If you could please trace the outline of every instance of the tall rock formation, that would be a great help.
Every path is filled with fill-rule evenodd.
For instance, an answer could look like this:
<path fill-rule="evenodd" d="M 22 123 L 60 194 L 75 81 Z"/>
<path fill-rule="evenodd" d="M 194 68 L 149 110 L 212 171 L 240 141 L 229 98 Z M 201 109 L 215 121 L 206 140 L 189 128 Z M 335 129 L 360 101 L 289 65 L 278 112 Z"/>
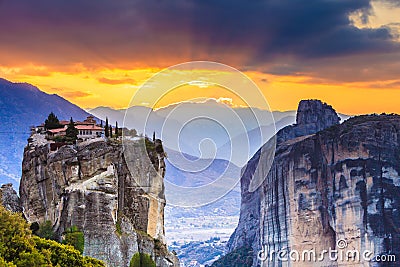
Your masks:
<path fill-rule="evenodd" d="M 13 185 L 10 183 L 6 184 L 1 185 L 0 190 L 0 204 L 1 204 L 8 210 L 14 212 L 22 212 L 23 211 L 20 200 L 16 192 L 13 188 Z"/>
<path fill-rule="evenodd" d="M 296 125 L 282 129 L 277 135 L 277 146 L 274 161 L 269 172 L 264 168 L 256 168 L 262 158 L 264 152 L 261 148 L 243 169 L 241 181 L 242 189 L 242 201 L 239 225 L 230 239 L 228 248 L 231 254 L 244 249 L 252 259 L 252 266 L 374 266 L 378 264 L 362 257 L 362 252 L 371 251 L 374 256 L 394 254 L 400 262 L 400 115 L 366 115 L 352 118 L 341 124 L 332 108 L 318 101 L 302 101 L 299 106 Z M 329 248 L 345 255 L 342 259 L 332 260 L 326 255 L 320 260 L 321 253 Z M 300 252 L 300 258 L 283 256 L 284 260 L 280 260 L 276 254 L 281 251 L 286 252 L 295 251 Z M 264 179 L 262 185 L 256 190 L 250 193 L 249 186 L 253 179 Z M 303 261 L 301 253 L 308 250 L 314 250 L 317 258 Z M 358 251 L 361 259 L 348 259 L 345 253 L 354 250 Z M 257 254 L 261 251 L 265 252 L 264 259 L 258 259 Z"/>
<path fill-rule="evenodd" d="M 155 144 L 150 141 L 144 144 L 144 140 L 126 142 L 122 144 L 117 142 L 107 142 L 103 140 L 94 140 L 75 145 L 66 145 L 59 148 L 43 141 L 41 135 L 33 135 L 25 149 L 22 168 L 23 172 L 20 184 L 20 195 L 25 215 L 28 221 L 41 223 L 48 220 L 52 222 L 53 228 L 60 240 L 65 230 L 75 225 L 84 235 L 84 254 L 93 257 L 103 260 L 110 266 L 128 266 L 133 255 L 138 252 L 149 254 L 155 261 L 158 266 L 178 266 L 177 258 L 167 250 L 164 241 L 164 209 L 165 203 L 163 177 L 164 173 L 164 155 L 160 141 L 156 140 Z"/>
<path fill-rule="evenodd" d="M 334 109 L 329 105 L 318 100 L 302 100 L 299 104 L 296 116 L 296 124 L 286 127 L 280 130 L 277 134 L 277 142 L 280 143 L 294 138 L 316 133 L 334 125 L 339 124 L 340 118 Z"/>

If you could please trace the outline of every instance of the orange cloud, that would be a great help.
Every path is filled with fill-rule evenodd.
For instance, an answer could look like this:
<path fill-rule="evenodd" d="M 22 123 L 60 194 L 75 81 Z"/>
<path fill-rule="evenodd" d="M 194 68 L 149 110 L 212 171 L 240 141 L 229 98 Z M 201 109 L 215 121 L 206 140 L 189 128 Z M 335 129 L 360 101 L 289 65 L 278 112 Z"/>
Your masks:
<path fill-rule="evenodd" d="M 81 91 L 65 91 L 67 92 L 63 92 L 59 93 L 61 96 L 67 98 L 67 99 L 72 98 L 82 98 L 92 96 L 92 94 L 90 93 L 85 92 Z"/>
<path fill-rule="evenodd" d="M 106 78 L 102 77 L 104 78 L 98 78 L 97 80 L 101 83 L 113 85 L 124 84 L 134 84 L 137 82 L 133 79 L 128 78 L 124 79 L 110 79 Z"/>
<path fill-rule="evenodd" d="M 300 99 L 320 99 L 334 106 L 340 112 L 347 114 L 356 114 L 389 112 L 400 113 L 398 102 L 400 98 L 400 84 L 398 79 L 384 79 L 377 81 L 349 82 L 341 82 L 320 78 L 310 75 L 273 75 L 258 71 L 248 71 L 243 72 L 248 76 L 259 86 L 269 103 L 272 110 L 295 110 Z M 129 104 L 131 98 L 145 81 L 161 69 L 155 68 L 134 68 L 130 70 L 120 69 L 82 69 L 74 74 L 58 72 L 53 72 L 48 76 L 25 75 L 16 67 L 11 69 L 0 67 L 0 76 L 14 82 L 28 82 L 48 93 L 55 93 L 84 108 L 93 108 L 99 106 L 109 106 L 115 108 L 126 108 Z M 165 95 L 159 103 L 158 107 L 196 98 L 206 97 L 223 100 L 231 98 L 234 105 L 243 105 L 238 97 L 220 88 L 212 87 L 200 88 L 196 86 L 186 86 L 175 89 L 171 94 Z M 120 83 L 114 82 L 126 79 L 134 80 L 137 84 Z M 98 80 L 105 77 L 113 82 L 103 83 Z M 158 94 L 156 92 L 149 90 L 149 94 Z"/>

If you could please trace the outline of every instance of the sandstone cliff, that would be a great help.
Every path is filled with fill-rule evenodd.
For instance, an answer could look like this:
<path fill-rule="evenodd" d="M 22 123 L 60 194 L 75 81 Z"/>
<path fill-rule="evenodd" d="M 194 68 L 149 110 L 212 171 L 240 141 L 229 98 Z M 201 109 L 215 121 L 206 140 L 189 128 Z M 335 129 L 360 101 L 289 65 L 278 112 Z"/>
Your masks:
<path fill-rule="evenodd" d="M 361 257 L 360 261 L 339 260 L 333 261 L 326 257 L 321 261 L 294 261 L 284 262 L 268 255 L 265 261 L 258 260 L 256 255 L 261 250 L 267 253 L 274 251 L 294 251 L 315 250 L 317 256 L 325 249 L 339 249 L 338 244 L 339 240 L 345 240 L 347 246 L 343 250 L 372 251 L 375 255 L 394 254 L 400 259 L 400 115 L 375 115 L 354 117 L 339 125 L 337 115 L 327 110 L 321 112 L 321 104 L 314 101 L 301 101 L 297 116 L 297 124 L 282 130 L 277 134 L 278 143 L 274 160 L 269 172 L 256 167 L 263 155 L 262 149 L 250 160 L 242 172 L 242 204 L 239 224 L 229 243 L 229 252 L 233 252 L 245 247 L 252 258 L 252 266 L 373 266 L 379 263 L 366 261 Z M 262 185 L 253 192 L 248 191 L 252 179 L 264 179 Z M 302 111 L 302 106 L 312 107 L 305 115 Z M 325 108 L 332 109 L 326 104 Z"/>
<path fill-rule="evenodd" d="M 93 257 L 103 260 L 110 266 L 128 266 L 133 255 L 138 252 L 149 254 L 155 261 L 158 266 L 178 266 L 177 258 L 172 254 L 168 252 L 164 243 L 164 209 L 165 203 L 163 177 L 164 173 L 164 164 L 162 146 L 159 140 L 154 143 L 141 140 L 125 142 L 124 145 L 116 142 L 107 142 L 103 140 L 98 140 L 82 143 L 78 145 L 66 145 L 59 148 L 52 146 L 57 151 L 51 151 L 50 146 L 41 140 L 40 136 L 33 136 L 25 149 L 22 167 L 22 176 L 20 184 L 20 196 L 26 218 L 31 222 L 43 222 L 49 220 L 53 223 L 53 228 L 60 239 L 66 229 L 75 226 L 84 233 L 84 254 Z"/>
<path fill-rule="evenodd" d="M 327 128 L 334 125 L 339 124 L 340 118 L 334 109 L 329 105 L 318 100 L 302 100 L 299 104 L 296 116 L 296 124 L 282 128 L 277 134 L 277 144 L 297 137 L 304 136 L 318 132 Z"/>
<path fill-rule="evenodd" d="M 0 188 L 0 204 L 1 204 L 8 210 L 14 212 L 23 212 L 20 200 L 18 196 L 11 183 L 7 184 L 3 184 Z"/>

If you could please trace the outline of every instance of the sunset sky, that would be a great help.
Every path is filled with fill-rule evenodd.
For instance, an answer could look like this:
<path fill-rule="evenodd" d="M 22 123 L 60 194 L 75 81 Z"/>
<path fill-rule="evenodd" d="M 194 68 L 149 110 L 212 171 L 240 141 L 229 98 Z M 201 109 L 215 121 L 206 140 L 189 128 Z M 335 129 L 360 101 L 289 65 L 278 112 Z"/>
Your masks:
<path fill-rule="evenodd" d="M 301 99 L 316 98 L 329 103 L 342 113 L 351 114 L 391 112 L 400 113 L 400 0 L 394 0 L 234 0 L 120 0 L 116 1 L 96 0 L 72 0 L 68 1 L 46 0 L 0 0 L 0 77 L 16 82 L 28 82 L 48 93 L 55 93 L 84 108 L 103 106 L 118 108 L 127 107 L 133 94 L 150 77 L 164 68 L 188 61 L 201 60 L 218 62 L 229 65 L 243 72 L 259 86 L 273 110 L 294 110 Z M 189 86 L 186 92 L 180 92 L 169 98 L 164 104 L 176 102 L 200 95 L 216 98 L 233 98 L 233 106 L 240 101 L 222 89 L 204 90 Z"/>

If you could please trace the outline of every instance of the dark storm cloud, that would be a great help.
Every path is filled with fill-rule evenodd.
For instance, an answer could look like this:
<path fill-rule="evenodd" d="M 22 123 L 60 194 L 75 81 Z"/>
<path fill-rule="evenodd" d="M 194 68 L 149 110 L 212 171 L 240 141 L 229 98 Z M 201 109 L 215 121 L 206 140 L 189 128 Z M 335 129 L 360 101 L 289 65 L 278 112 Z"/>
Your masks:
<path fill-rule="evenodd" d="M 2 36 L 0 43 L 0 59 L 2 64 L 11 65 L 17 62 L 39 62 L 61 66 L 67 64 L 82 62 L 87 65 L 111 67 L 117 64 L 145 63 L 149 65 L 178 63 L 183 60 L 215 60 L 242 66 L 256 66 L 282 58 L 293 60 L 309 60 L 365 54 L 377 54 L 398 51 L 399 47 L 388 28 L 372 29 L 359 29 L 352 26 L 347 16 L 354 11 L 369 12 L 370 0 L 256 0 L 252 1 L 236 0 L 170 0 L 141 0 L 99 1 L 83 0 L 57 1 L 51 0 L 31 1 L 27 0 L 15 1 L 0 1 L 0 29 Z"/>
<path fill-rule="evenodd" d="M 290 0 L 254 1 L 249 4 L 243 4 L 243 1 L 219 1 L 217 6 L 211 1 L 201 1 L 202 5 L 197 6 L 194 17 L 196 20 L 194 25 L 202 37 L 210 36 L 210 40 L 217 44 L 226 45 L 232 43 L 252 46 L 259 51 L 254 56 L 263 59 L 282 54 L 287 54 L 302 57 L 317 57 L 334 56 L 357 52 L 378 50 L 384 47 L 391 48 L 390 36 L 389 32 L 377 34 L 357 29 L 350 25 L 348 16 L 351 12 L 364 9 L 369 7 L 369 1 L 362 0 L 356 1 L 341 0 L 337 1 L 325 0 L 296 1 Z"/>

